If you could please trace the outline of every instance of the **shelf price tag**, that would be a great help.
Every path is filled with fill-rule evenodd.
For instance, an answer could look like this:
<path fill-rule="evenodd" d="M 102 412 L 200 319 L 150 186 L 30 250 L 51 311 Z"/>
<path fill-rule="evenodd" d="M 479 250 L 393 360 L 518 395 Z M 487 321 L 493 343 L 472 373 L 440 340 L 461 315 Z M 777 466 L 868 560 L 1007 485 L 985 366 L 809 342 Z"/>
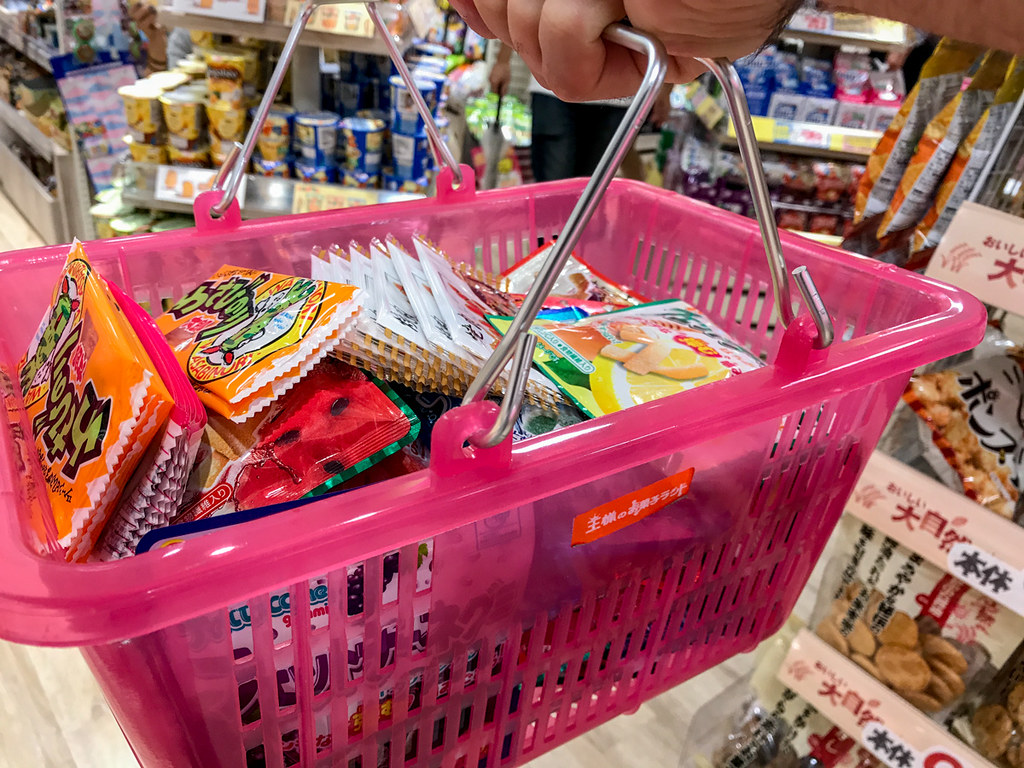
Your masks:
<path fill-rule="evenodd" d="M 925 275 L 950 283 L 970 292 L 985 303 L 1020 315 L 1024 306 L 1024 220 L 1011 215 L 972 203 L 964 203 L 957 213 L 927 267 Z"/>
<path fill-rule="evenodd" d="M 191 205 L 199 193 L 211 190 L 215 176 L 215 171 L 207 169 L 170 166 L 160 165 L 157 172 L 154 192 L 154 196 L 157 200 Z M 240 207 L 244 207 L 244 200 L 246 181 L 244 177 L 236 197 Z"/>
<path fill-rule="evenodd" d="M 789 29 L 796 31 L 813 32 L 826 34 L 832 32 L 834 24 L 834 16 L 830 13 L 818 12 L 808 9 L 801 9 L 793 16 L 788 25 Z"/>
<path fill-rule="evenodd" d="M 296 214 L 376 204 L 377 200 L 377 193 L 371 190 L 343 187 L 334 185 L 306 183 L 296 183 L 293 194 L 292 213 Z"/>

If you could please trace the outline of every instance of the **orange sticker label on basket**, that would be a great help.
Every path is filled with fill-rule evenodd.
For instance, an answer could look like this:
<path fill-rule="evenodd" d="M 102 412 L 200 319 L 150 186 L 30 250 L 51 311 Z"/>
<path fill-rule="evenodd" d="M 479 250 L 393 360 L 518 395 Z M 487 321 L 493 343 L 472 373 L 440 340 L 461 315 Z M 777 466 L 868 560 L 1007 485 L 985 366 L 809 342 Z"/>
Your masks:
<path fill-rule="evenodd" d="M 694 468 L 690 468 L 595 508 L 576 517 L 573 522 L 571 545 L 576 546 L 589 543 L 622 529 L 660 510 L 688 494 L 694 473 Z"/>

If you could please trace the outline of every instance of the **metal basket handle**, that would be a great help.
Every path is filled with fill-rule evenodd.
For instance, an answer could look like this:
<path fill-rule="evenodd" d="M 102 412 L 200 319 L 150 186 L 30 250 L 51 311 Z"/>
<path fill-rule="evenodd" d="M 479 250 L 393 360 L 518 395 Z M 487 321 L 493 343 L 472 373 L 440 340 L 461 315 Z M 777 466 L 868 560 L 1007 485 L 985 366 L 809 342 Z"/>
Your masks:
<path fill-rule="evenodd" d="M 222 216 L 236 198 L 261 132 L 282 84 L 300 38 L 314 10 L 322 5 L 351 4 L 357 0 L 305 0 L 291 28 L 243 145 L 236 143 L 216 176 L 213 190 L 223 189 L 224 193 L 210 210 L 213 219 Z M 414 101 L 419 115 L 424 121 L 431 149 L 438 164 L 443 164 L 452 172 L 456 188 L 463 183 L 463 174 L 460 166 L 442 137 L 431 112 L 421 94 L 407 65 L 374 1 L 364 2 L 371 19 L 391 59 Z"/>
<path fill-rule="evenodd" d="M 666 55 L 661 42 L 637 30 L 614 23 L 605 30 L 604 37 L 609 41 L 646 55 L 648 63 L 640 89 L 550 252 L 530 291 L 504 337 L 469 388 L 465 402 L 481 400 L 496 382 L 509 359 L 514 356 L 511 382 L 526 382 L 526 376 L 518 367 L 531 364 L 535 340 L 530 334 L 531 326 L 599 203 L 611 180 L 642 125 L 664 80 Z M 756 214 L 768 259 L 776 308 L 783 328 L 788 327 L 794 319 L 789 277 L 750 114 L 740 80 L 731 64 L 725 60 L 699 59 L 719 80 L 726 94 L 729 108 L 737 133 L 739 150 L 747 172 Z M 806 267 L 802 266 L 793 270 L 793 276 L 809 310 L 817 331 L 816 348 L 826 348 L 835 338 L 832 321 Z M 469 438 L 476 447 L 494 447 L 508 436 L 521 406 L 524 392 L 509 388 L 494 426 Z"/>

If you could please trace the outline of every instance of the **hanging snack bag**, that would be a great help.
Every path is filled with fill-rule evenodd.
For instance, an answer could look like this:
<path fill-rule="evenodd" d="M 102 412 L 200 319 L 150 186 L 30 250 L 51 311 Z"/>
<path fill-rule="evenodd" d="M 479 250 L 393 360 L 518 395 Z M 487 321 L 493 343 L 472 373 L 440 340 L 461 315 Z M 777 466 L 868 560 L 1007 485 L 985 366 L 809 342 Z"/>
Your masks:
<path fill-rule="evenodd" d="M 698 310 L 681 300 L 668 300 L 590 317 L 571 323 L 534 322 L 533 332 L 539 340 L 535 361 L 542 371 L 589 416 L 597 417 L 761 367 L 761 361 L 733 341 Z M 502 334 L 511 326 L 512 318 L 488 317 Z"/>
<path fill-rule="evenodd" d="M 287 390 L 332 349 L 351 324 L 358 307 L 355 287 L 237 267 L 225 266 L 184 297 L 156 321 L 204 404 L 211 410 L 235 421 L 243 421 L 267 406 Z"/>
<path fill-rule="evenodd" d="M 926 212 L 940 183 L 960 145 L 985 111 L 993 102 L 996 92 L 1004 82 L 1012 57 L 1004 52 L 990 51 L 985 57 L 968 87 L 957 94 L 928 125 L 895 193 L 878 230 L 879 237 L 914 226 Z"/>
<path fill-rule="evenodd" d="M 59 543 L 67 548 L 66 559 L 80 561 L 86 559 L 147 447 L 162 428 L 172 408 L 171 398 L 144 348 L 101 279 L 92 269 L 81 243 L 74 242 L 47 311 L 18 369 L 26 408 L 48 492 Z"/>
<path fill-rule="evenodd" d="M 856 221 L 883 213 L 887 208 L 909 162 L 929 122 L 954 96 L 961 87 L 964 76 L 983 49 L 977 46 L 943 38 L 922 70 L 920 79 L 889 126 L 868 162 L 868 168 L 859 187 L 855 207 Z"/>
<path fill-rule="evenodd" d="M 933 469 L 945 482 L 1003 517 L 1011 518 L 1024 484 L 1024 374 L 1021 359 L 1012 354 L 959 363 L 954 369 L 917 375 L 911 381 L 903 398 L 921 419 L 922 442 L 932 450 L 925 450 L 924 456 Z"/>
<path fill-rule="evenodd" d="M 923 251 L 932 252 L 941 240 L 954 216 L 974 188 L 1013 113 L 1015 105 L 1024 89 L 1024 58 L 1018 57 L 1011 64 L 1004 82 L 997 92 L 993 103 L 980 119 L 964 142 L 959 148 L 950 168 L 940 186 L 934 203 L 918 225 L 914 235 L 912 249 L 916 254 Z"/>
<path fill-rule="evenodd" d="M 183 522 L 290 501 L 327 492 L 416 439 L 420 426 L 413 412 L 389 389 L 368 379 L 360 370 L 327 357 L 262 415 L 241 425 L 212 414 L 204 436 L 202 453 L 190 479 L 184 508 L 175 522 Z"/>
<path fill-rule="evenodd" d="M 95 559 L 110 560 L 133 554 L 140 539 L 151 530 L 167 525 L 178 514 L 188 477 L 194 465 L 207 416 L 202 404 L 156 325 L 146 312 L 115 285 L 108 284 L 108 288 L 150 355 L 157 372 L 173 397 L 174 405 L 161 431 L 157 434 L 118 503 L 117 510 L 107 524 L 92 554 Z"/>

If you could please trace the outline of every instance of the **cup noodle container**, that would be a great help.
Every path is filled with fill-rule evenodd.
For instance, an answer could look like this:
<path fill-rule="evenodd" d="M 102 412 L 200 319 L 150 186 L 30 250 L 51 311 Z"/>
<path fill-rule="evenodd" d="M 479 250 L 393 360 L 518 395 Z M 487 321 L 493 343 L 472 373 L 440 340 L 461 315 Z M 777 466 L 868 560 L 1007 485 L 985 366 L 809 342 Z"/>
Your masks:
<path fill-rule="evenodd" d="M 167 128 L 169 145 L 181 150 L 192 150 L 205 143 L 205 127 L 206 117 L 203 100 L 193 91 L 171 91 L 160 97 L 164 121 Z"/>
<path fill-rule="evenodd" d="M 380 176 L 386 125 L 382 120 L 352 117 L 341 120 L 341 140 L 338 153 L 339 164 L 349 171 L 366 174 L 371 177 Z"/>
<path fill-rule="evenodd" d="M 390 78 L 391 92 L 392 131 L 408 135 L 415 135 L 425 130 L 425 124 L 419 115 L 412 95 L 399 75 L 395 75 Z M 435 111 L 437 104 L 437 86 L 433 80 L 417 77 L 414 82 L 431 112 Z"/>
<path fill-rule="evenodd" d="M 258 150 L 263 160 L 282 162 L 286 160 L 291 151 L 294 121 L 296 113 L 295 109 L 287 105 L 274 105 L 270 110 L 257 141 Z M 256 109 L 252 109 L 251 114 L 254 118 Z"/>
<path fill-rule="evenodd" d="M 323 111 L 312 113 L 299 113 L 295 118 L 295 145 L 296 151 L 308 166 L 323 166 L 334 165 L 338 141 L 337 136 L 340 116 L 332 112 Z"/>
<path fill-rule="evenodd" d="M 223 101 L 221 102 L 212 102 L 207 105 L 207 113 L 209 120 L 209 134 L 211 147 L 218 153 L 225 155 L 229 153 L 234 143 L 244 141 L 246 126 L 246 111 Z"/>
<path fill-rule="evenodd" d="M 426 133 L 415 135 L 408 135 L 397 133 L 392 133 L 392 154 L 395 177 L 403 181 L 419 179 L 425 176 L 432 165 L 432 158 Z"/>
<path fill-rule="evenodd" d="M 126 120 L 133 142 L 156 145 L 162 143 L 164 127 L 162 109 L 159 100 L 163 93 L 161 89 L 151 83 L 142 82 L 118 88 L 118 93 L 124 104 Z"/>

